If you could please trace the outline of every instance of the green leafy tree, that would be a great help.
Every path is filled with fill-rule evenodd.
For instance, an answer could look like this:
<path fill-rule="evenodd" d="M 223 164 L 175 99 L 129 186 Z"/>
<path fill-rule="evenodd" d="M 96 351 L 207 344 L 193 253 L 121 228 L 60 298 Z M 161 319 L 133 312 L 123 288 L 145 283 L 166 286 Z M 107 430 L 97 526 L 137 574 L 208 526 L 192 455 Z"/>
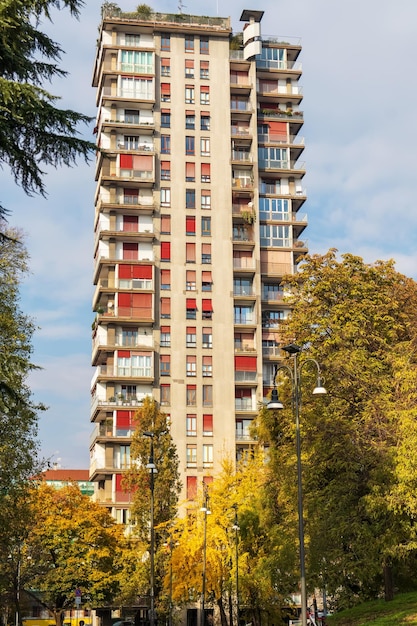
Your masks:
<path fill-rule="evenodd" d="M 128 585 L 124 590 L 130 589 L 132 594 L 147 594 L 149 589 L 150 510 L 151 495 L 149 470 L 147 466 L 152 456 L 157 472 L 154 476 L 154 512 L 155 542 L 155 599 L 157 608 L 163 565 L 163 560 L 160 555 L 167 538 L 167 527 L 177 514 L 178 499 L 181 488 L 178 456 L 170 433 L 166 414 L 160 411 L 157 403 L 150 397 L 146 397 L 136 414 L 136 428 L 132 438 L 131 453 L 132 464 L 124 479 L 124 487 L 132 493 L 132 517 L 136 523 L 135 530 L 136 549 L 135 558 L 131 563 L 131 581 L 136 576 L 135 584 L 132 588 L 131 582 L 127 581 Z"/>
<path fill-rule="evenodd" d="M 28 257 L 21 233 L 16 230 L 6 229 L 3 221 L 0 225 L 0 261 L 0 528 L 0 597 L 2 606 L 17 607 L 17 586 L 19 555 L 30 525 L 30 506 L 33 483 L 31 479 L 39 470 L 37 431 L 38 427 L 38 414 L 44 407 L 33 402 L 32 395 L 27 383 L 28 376 L 35 368 L 31 361 L 32 349 L 32 336 L 35 329 L 33 321 L 21 311 L 19 289 L 22 281 L 28 271 Z"/>
<path fill-rule="evenodd" d="M 317 359 L 323 369 L 328 396 L 325 400 L 313 400 L 307 390 L 314 387 L 314 373 L 309 367 L 303 368 L 303 388 L 301 428 L 308 583 L 311 589 L 324 586 L 342 607 L 378 595 L 383 588 L 388 599 L 393 593 L 392 573 L 401 574 L 415 559 L 416 538 L 413 518 L 416 512 L 414 491 L 417 477 L 412 448 L 416 435 L 417 401 L 416 373 L 416 326 L 417 284 L 396 271 L 392 261 L 367 264 L 359 257 L 347 254 L 338 260 L 335 249 L 326 254 L 307 257 L 296 277 L 288 279 L 293 311 L 288 323 L 283 328 L 283 343 L 295 341 L 307 350 L 300 357 L 300 365 L 307 356 Z M 291 409 L 280 413 L 275 429 L 274 476 L 279 489 L 281 503 L 286 496 L 291 507 L 296 510 L 294 422 Z M 288 380 L 279 378 L 280 388 L 287 406 L 291 405 Z"/>
<path fill-rule="evenodd" d="M 81 590 L 83 606 L 94 607 L 110 605 L 119 592 L 121 559 L 120 554 L 124 546 L 123 528 L 115 523 L 108 511 L 82 493 L 76 484 L 57 489 L 42 483 L 37 490 L 32 510 L 33 526 L 25 545 L 25 556 L 30 558 L 22 559 L 22 575 L 29 581 L 25 591 L 37 598 L 55 621 L 56 626 L 62 626 L 65 611 L 73 606 L 75 589 Z"/>
<path fill-rule="evenodd" d="M 72 165 L 79 156 L 86 158 L 96 149 L 93 144 L 78 137 L 77 125 L 91 121 L 89 117 L 71 110 L 60 109 L 56 105 L 58 98 L 47 91 L 42 85 L 55 77 L 63 77 L 67 74 L 57 65 L 62 53 L 60 46 L 38 28 L 42 18 L 51 19 L 51 9 L 68 8 L 73 16 L 78 17 L 83 0 L 2 0 L 0 4 L 0 162 L 10 167 L 15 180 L 27 194 L 40 193 L 45 196 L 42 166 Z M 1 207 L 0 215 L 5 213 L 5 209 Z"/>

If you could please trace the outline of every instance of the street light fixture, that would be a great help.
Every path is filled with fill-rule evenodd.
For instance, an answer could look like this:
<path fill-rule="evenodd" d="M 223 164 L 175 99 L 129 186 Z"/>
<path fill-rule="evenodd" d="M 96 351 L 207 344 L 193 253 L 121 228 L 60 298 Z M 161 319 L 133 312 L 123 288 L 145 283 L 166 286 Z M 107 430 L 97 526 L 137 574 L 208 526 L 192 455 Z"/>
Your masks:
<path fill-rule="evenodd" d="M 238 522 L 238 509 L 237 504 L 234 505 L 235 513 L 234 523 L 232 528 L 235 532 L 235 556 L 236 578 L 236 626 L 239 626 L 239 561 L 238 548 L 239 538 L 238 534 L 240 530 Z"/>
<path fill-rule="evenodd" d="M 204 513 L 204 524 L 203 547 L 203 561 L 202 582 L 201 605 L 200 626 L 205 626 L 205 606 L 206 584 L 206 578 L 207 544 L 207 516 L 211 514 L 209 507 L 209 499 L 207 491 L 207 485 L 203 482 L 204 496 L 204 503 L 200 510 L 200 511 Z"/>
<path fill-rule="evenodd" d="M 298 519 L 299 541 L 300 575 L 301 605 L 301 626 L 307 626 L 307 601 L 305 567 L 305 554 L 304 531 L 302 478 L 301 448 L 300 425 L 301 393 L 301 373 L 304 366 L 308 364 L 313 364 L 317 371 L 317 383 L 311 394 L 318 396 L 326 395 L 327 391 L 322 384 L 320 367 L 317 361 L 312 358 L 307 358 L 299 367 L 298 362 L 298 357 L 302 349 L 301 347 L 295 344 L 291 344 L 282 348 L 293 358 L 293 369 L 285 365 L 276 366 L 274 373 L 274 383 L 270 401 L 266 407 L 271 410 L 281 410 L 285 406 L 280 402 L 276 385 L 276 379 L 279 371 L 285 370 L 291 380 L 292 386 L 293 410 L 295 419 L 296 431 L 297 482 L 298 492 Z"/>
<path fill-rule="evenodd" d="M 151 496 L 150 501 L 150 529 L 151 533 L 150 542 L 150 614 L 149 616 L 150 626 L 154 626 L 155 622 L 155 552 L 154 509 L 154 482 L 157 471 L 154 461 L 154 442 L 155 432 L 145 431 L 142 434 L 146 437 L 150 437 L 150 453 L 149 460 L 146 467 L 150 474 L 150 492 Z"/>

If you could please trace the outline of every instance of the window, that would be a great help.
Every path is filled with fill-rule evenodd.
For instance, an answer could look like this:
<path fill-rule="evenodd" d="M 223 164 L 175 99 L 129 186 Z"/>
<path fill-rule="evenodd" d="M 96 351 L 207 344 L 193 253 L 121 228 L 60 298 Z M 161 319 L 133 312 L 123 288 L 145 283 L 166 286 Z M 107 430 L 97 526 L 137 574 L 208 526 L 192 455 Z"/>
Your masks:
<path fill-rule="evenodd" d="M 283 299 L 284 295 L 284 289 L 282 285 L 274 283 L 273 284 L 269 283 L 262 284 L 262 299 L 265 300 L 279 301 Z"/>
<path fill-rule="evenodd" d="M 201 166 L 201 182 L 210 182 L 211 178 L 211 171 L 210 164 L 208 163 L 202 163 Z"/>
<path fill-rule="evenodd" d="M 280 199 L 259 197 L 259 215 L 261 220 L 290 221 L 290 210 L 289 201 L 285 199 Z"/>
<path fill-rule="evenodd" d="M 161 272 L 161 289 L 164 290 L 170 290 L 171 288 L 171 271 L 168 269 L 162 269 Z"/>
<path fill-rule="evenodd" d="M 161 261 L 163 261 L 170 262 L 171 258 L 171 243 L 169 242 L 161 242 Z"/>
<path fill-rule="evenodd" d="M 211 244 L 202 244 L 202 258 L 201 262 L 204 264 L 210 264 L 211 262 Z"/>
<path fill-rule="evenodd" d="M 127 50 L 122 50 L 120 58 L 121 59 L 120 68 L 122 72 L 133 72 L 141 74 L 148 74 L 153 73 L 153 53 L 151 52 Z"/>
<path fill-rule="evenodd" d="M 160 300 L 160 314 L 162 319 L 169 319 L 170 317 L 170 302 L 171 302 L 170 298 L 164 297 L 163 296 Z"/>
<path fill-rule="evenodd" d="M 212 377 L 212 356 L 208 356 L 204 355 L 202 358 L 202 373 L 203 377 Z"/>
<path fill-rule="evenodd" d="M 195 476 L 187 476 L 186 490 L 187 496 L 186 494 L 187 500 L 195 500 L 197 497 L 197 477 Z"/>
<path fill-rule="evenodd" d="M 195 182 L 195 163 L 191 162 L 186 162 L 186 182 Z"/>
<path fill-rule="evenodd" d="M 171 232 L 171 216 L 169 215 L 161 215 L 161 234 L 170 234 Z"/>
<path fill-rule="evenodd" d="M 202 274 L 202 291 L 207 292 L 211 292 L 212 290 L 212 276 L 211 271 L 203 271 Z"/>
<path fill-rule="evenodd" d="M 122 77 L 120 83 L 120 90 L 118 90 L 117 95 L 121 97 L 125 97 L 131 99 L 135 99 L 152 100 L 154 97 L 154 84 L 152 79 L 132 77 Z"/>
<path fill-rule="evenodd" d="M 171 124 L 171 112 L 168 110 L 164 110 L 164 108 L 161 112 L 161 127 L 164 128 L 170 128 Z"/>
<path fill-rule="evenodd" d="M 171 205 L 171 192 L 170 188 L 161 188 L 160 193 L 160 202 L 161 206 L 170 207 Z"/>
<path fill-rule="evenodd" d="M 160 375 L 163 376 L 170 376 L 170 355 L 160 355 Z"/>
<path fill-rule="evenodd" d="M 196 397 L 196 385 L 187 385 L 186 388 L 186 405 L 189 406 L 196 406 L 197 402 Z"/>
<path fill-rule="evenodd" d="M 208 113 L 204 113 L 202 112 L 200 116 L 200 129 L 203 130 L 210 130 L 210 116 Z"/>
<path fill-rule="evenodd" d="M 186 463 L 187 467 L 196 467 L 197 465 L 197 449 L 195 444 L 187 444 L 186 451 Z"/>
<path fill-rule="evenodd" d="M 126 33 L 125 36 L 125 45 L 128 46 L 136 47 L 140 46 L 140 35 Z"/>
<path fill-rule="evenodd" d="M 211 217 L 207 216 L 203 216 L 201 219 L 201 235 L 204 236 L 211 236 Z"/>
<path fill-rule="evenodd" d="M 202 190 L 201 193 L 201 209 L 204 210 L 210 210 L 211 208 L 211 191 L 209 190 Z"/>
<path fill-rule="evenodd" d="M 194 355 L 187 355 L 186 358 L 186 376 L 189 377 L 195 377 L 196 375 L 196 356 Z"/>
<path fill-rule="evenodd" d="M 195 113 L 192 111 L 186 111 L 186 120 L 185 125 L 186 129 L 190 129 L 194 130 L 195 128 Z"/>
<path fill-rule="evenodd" d="M 130 243 L 124 242 L 123 245 L 123 259 L 126 260 L 138 260 L 138 244 L 136 243 Z"/>
<path fill-rule="evenodd" d="M 209 444 L 211 445 L 204 444 L 203 447 L 203 467 L 212 467 L 213 465 L 213 445 Z"/>
<path fill-rule="evenodd" d="M 196 244 L 194 243 L 186 243 L 186 263 L 195 263 L 196 261 Z"/>
<path fill-rule="evenodd" d="M 206 37 L 200 36 L 200 54 L 208 54 L 209 52 L 209 41 L 208 37 Z"/>
<path fill-rule="evenodd" d="M 282 310 L 275 311 L 262 311 L 262 326 L 265 328 L 275 328 L 279 327 L 280 323 L 285 317 L 285 312 Z"/>
<path fill-rule="evenodd" d="M 195 91 L 194 86 L 190 85 L 186 85 L 185 88 L 185 103 L 188 104 L 194 104 L 195 102 Z"/>
<path fill-rule="evenodd" d="M 169 135 L 161 135 L 161 153 L 164 154 L 170 154 L 171 150 L 171 136 Z"/>
<path fill-rule="evenodd" d="M 170 83 L 161 83 L 160 89 L 161 93 L 161 101 L 164 102 L 170 102 L 171 98 L 171 87 Z"/>
<path fill-rule="evenodd" d="M 129 136 L 125 135 L 124 137 L 124 141 L 122 145 L 123 148 L 127 150 L 138 150 L 139 148 L 139 137 L 137 136 Z"/>
<path fill-rule="evenodd" d="M 213 415 L 211 414 L 203 414 L 203 436 L 213 436 Z"/>
<path fill-rule="evenodd" d="M 202 390 L 203 407 L 209 407 L 213 406 L 213 386 L 211 385 L 203 385 Z"/>
<path fill-rule="evenodd" d="M 194 52 L 194 36 L 192 35 L 185 35 L 185 51 L 188 52 Z"/>
<path fill-rule="evenodd" d="M 186 318 L 189 319 L 196 319 L 196 313 L 197 309 L 196 300 L 195 298 L 187 298 L 186 301 Z"/>
<path fill-rule="evenodd" d="M 193 136 L 186 136 L 185 139 L 185 149 L 186 155 L 195 155 L 195 137 Z"/>
<path fill-rule="evenodd" d="M 193 79 L 194 77 L 194 60 L 192 59 L 186 59 L 185 62 L 185 77 L 188 79 Z"/>
<path fill-rule="evenodd" d="M 196 220 L 194 216 L 186 216 L 186 235 L 193 236 L 195 236 L 196 232 Z"/>
<path fill-rule="evenodd" d="M 200 141 L 200 150 L 201 156 L 210 156 L 210 139 L 208 138 L 201 138 Z"/>
<path fill-rule="evenodd" d="M 203 84 L 200 88 L 200 104 L 206 105 L 210 104 L 210 90 L 209 86 L 204 86 Z"/>
<path fill-rule="evenodd" d="M 290 163 L 288 157 L 289 153 L 287 148 L 259 147 L 258 152 L 259 167 L 263 168 L 277 168 L 286 169 L 290 167 Z"/>
<path fill-rule="evenodd" d="M 138 342 L 138 331 L 134 329 L 124 328 L 122 330 L 122 339 L 121 343 L 123 346 L 127 346 L 132 347 L 136 346 Z"/>
<path fill-rule="evenodd" d="M 209 79 L 209 61 L 200 61 L 200 79 Z"/>
<path fill-rule="evenodd" d="M 186 347 L 189 348 L 195 348 L 197 344 L 196 337 L 196 327 L 187 327 L 186 330 Z"/>
<path fill-rule="evenodd" d="M 194 414 L 187 414 L 186 419 L 186 435 L 189 436 L 197 436 L 197 416 Z"/>
<path fill-rule="evenodd" d="M 265 224 L 260 224 L 260 245 L 263 247 L 284 247 L 286 248 L 291 247 L 290 228 L 289 226 L 284 226 Z"/>
<path fill-rule="evenodd" d="M 196 289 L 196 271 L 194 270 L 187 270 L 186 273 L 186 290 L 189 291 L 195 291 Z"/>
<path fill-rule="evenodd" d="M 212 329 L 208 327 L 203 327 L 202 332 L 202 347 L 211 349 L 212 347 Z"/>
<path fill-rule="evenodd" d="M 249 306 L 234 306 L 234 324 L 249 324 L 253 323 L 254 319 L 253 314 L 253 307 Z"/>
<path fill-rule="evenodd" d="M 169 181 L 171 179 L 170 170 L 170 165 L 171 165 L 170 161 L 161 161 L 161 180 Z"/>
<path fill-rule="evenodd" d="M 212 315 L 213 311 L 212 307 L 212 303 L 211 299 L 203 299 L 202 302 L 202 319 L 212 319 Z"/>
<path fill-rule="evenodd" d="M 195 189 L 186 189 L 186 208 L 195 209 L 195 198 L 196 194 Z"/>
<path fill-rule="evenodd" d="M 160 387 L 160 402 L 162 406 L 165 406 L 170 405 L 170 385 L 168 384 L 161 384 Z"/>
<path fill-rule="evenodd" d="M 140 114 L 139 116 L 139 111 L 135 110 L 126 110 L 125 108 L 124 115 L 124 122 L 127 124 L 139 124 Z"/>
<path fill-rule="evenodd" d="M 252 295 L 252 279 L 236 278 L 233 282 L 233 294 L 237 296 L 241 296 Z"/>
<path fill-rule="evenodd" d="M 170 34 L 162 34 L 161 37 L 161 50 L 168 51 L 170 51 Z"/>
<path fill-rule="evenodd" d="M 161 326 L 160 333 L 160 343 L 161 347 L 169 347 L 171 346 L 170 327 L 171 326 Z"/>
<path fill-rule="evenodd" d="M 170 75 L 170 59 L 168 58 L 162 58 L 161 61 L 161 76 L 165 77 L 169 77 Z"/>

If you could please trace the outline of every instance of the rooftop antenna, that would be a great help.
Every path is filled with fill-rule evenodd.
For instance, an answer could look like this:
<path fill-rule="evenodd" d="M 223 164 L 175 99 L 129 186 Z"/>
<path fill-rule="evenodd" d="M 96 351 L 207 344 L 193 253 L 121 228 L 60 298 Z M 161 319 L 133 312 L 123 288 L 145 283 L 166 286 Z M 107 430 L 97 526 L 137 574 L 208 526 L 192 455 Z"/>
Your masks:
<path fill-rule="evenodd" d="M 178 5 L 178 9 L 179 13 L 183 14 L 183 7 L 184 9 L 186 5 L 184 4 L 182 0 L 179 0 Z"/>

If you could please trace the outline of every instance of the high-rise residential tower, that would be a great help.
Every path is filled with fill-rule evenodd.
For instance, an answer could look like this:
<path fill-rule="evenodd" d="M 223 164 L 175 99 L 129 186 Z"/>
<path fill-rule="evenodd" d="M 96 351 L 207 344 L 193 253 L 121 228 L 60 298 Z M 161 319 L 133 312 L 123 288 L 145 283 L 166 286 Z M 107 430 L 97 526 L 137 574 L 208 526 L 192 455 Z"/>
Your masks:
<path fill-rule="evenodd" d="M 111 509 L 117 520 L 128 522 L 129 495 L 122 490 L 122 476 L 130 462 L 129 445 L 135 410 L 145 396 L 152 395 L 170 418 L 171 432 L 179 454 L 184 487 L 182 501 L 192 500 L 203 480 L 207 482 L 218 472 L 226 455 L 237 460 L 252 443 L 249 428 L 260 402 L 272 385 L 273 369 L 279 357 L 278 325 L 288 312 L 280 283 L 283 275 L 294 272 L 299 258 L 307 249 L 299 237 L 308 223 L 299 211 L 306 199 L 302 182 L 305 171 L 299 160 L 305 147 L 299 132 L 303 124 L 299 42 L 261 34 L 262 10 L 244 10 L 241 16 L 242 32 L 233 35 L 229 18 L 166 14 L 125 13 L 104 7 L 93 80 L 97 93 L 97 143 L 100 148 L 96 166 L 94 284 L 93 366 L 91 419 L 95 426 L 91 442 L 90 478 L 96 482 L 96 499 Z"/>

